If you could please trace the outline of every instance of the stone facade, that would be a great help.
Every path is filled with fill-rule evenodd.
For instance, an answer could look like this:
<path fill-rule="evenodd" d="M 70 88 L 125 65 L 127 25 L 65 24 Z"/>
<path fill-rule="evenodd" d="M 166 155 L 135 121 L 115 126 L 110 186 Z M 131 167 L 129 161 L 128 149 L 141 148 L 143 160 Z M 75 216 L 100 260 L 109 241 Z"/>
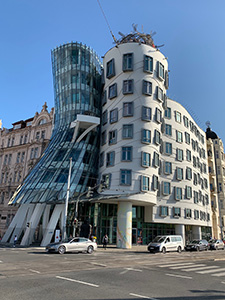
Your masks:
<path fill-rule="evenodd" d="M 26 120 L 23 120 L 13 123 L 13 127 L 9 129 L 4 128 L 0 130 L 0 238 L 4 235 L 17 210 L 17 206 L 8 206 L 9 200 L 18 186 L 37 162 L 46 148 L 49 142 L 51 136 L 53 120 L 53 108 L 49 113 L 45 102 L 40 113 L 36 112 L 35 116 Z"/>

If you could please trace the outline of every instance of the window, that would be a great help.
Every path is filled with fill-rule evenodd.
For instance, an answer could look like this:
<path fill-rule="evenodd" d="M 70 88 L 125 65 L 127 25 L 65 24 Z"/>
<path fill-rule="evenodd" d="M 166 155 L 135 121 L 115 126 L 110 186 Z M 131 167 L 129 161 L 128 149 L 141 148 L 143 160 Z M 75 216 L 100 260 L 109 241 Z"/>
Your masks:
<path fill-rule="evenodd" d="M 15 146 L 14 145 L 15 138 L 13 136 L 12 139 L 11 146 Z M 24 136 L 27 137 L 27 135 Z M 25 143 L 25 142 L 24 141 L 24 143 Z"/>
<path fill-rule="evenodd" d="M 45 131 L 41 131 L 41 139 L 45 139 Z"/>
<path fill-rule="evenodd" d="M 172 163 L 170 162 L 165 161 L 164 166 L 164 173 L 167 174 L 172 174 Z"/>
<path fill-rule="evenodd" d="M 149 107 L 142 106 L 142 120 L 146 121 L 150 121 L 151 119 L 151 108 Z"/>
<path fill-rule="evenodd" d="M 114 59 L 113 59 L 108 62 L 107 63 L 107 72 L 106 77 L 109 79 L 113 77 L 114 75 L 115 77 L 115 70 Z"/>
<path fill-rule="evenodd" d="M 183 159 L 183 150 L 178 148 L 177 149 L 177 159 L 178 161 L 182 161 Z"/>
<path fill-rule="evenodd" d="M 181 113 L 177 111 L 175 111 L 175 121 L 180 123 L 181 121 Z"/>
<path fill-rule="evenodd" d="M 99 163 L 99 167 L 102 167 L 104 164 L 104 152 L 101 152 L 100 154 Z"/>
<path fill-rule="evenodd" d="M 133 53 L 126 53 L 128 54 L 124 54 L 123 57 L 123 69 L 124 73 L 126 71 L 132 71 L 133 69 Z"/>
<path fill-rule="evenodd" d="M 128 146 L 129 147 L 122 147 L 122 156 L 121 161 L 132 161 L 132 147 Z"/>
<path fill-rule="evenodd" d="M 132 94 L 133 92 L 133 81 L 132 79 L 130 80 L 124 80 L 123 83 L 123 92 L 124 96 L 126 94 Z"/>
<path fill-rule="evenodd" d="M 110 145 L 118 143 L 117 142 L 117 130 L 112 130 L 114 131 L 109 131 L 109 143 L 108 141 L 109 145 Z"/>
<path fill-rule="evenodd" d="M 8 138 L 8 142 L 7 147 L 10 147 L 10 144 L 11 140 L 12 139 Z"/>
<path fill-rule="evenodd" d="M 121 169 L 120 172 L 120 184 L 123 185 L 131 185 L 131 177 L 132 175 L 131 170 L 123 169 Z"/>
<path fill-rule="evenodd" d="M 113 151 L 108 153 L 107 152 L 106 161 L 106 165 L 107 167 L 112 166 L 114 166 L 115 160 L 115 151 Z"/>
<path fill-rule="evenodd" d="M 173 217 L 177 218 L 181 217 L 181 208 L 178 207 L 174 207 L 173 210 Z"/>
<path fill-rule="evenodd" d="M 209 197 L 206 193 L 205 197 L 205 201 L 207 206 L 209 203 Z"/>
<path fill-rule="evenodd" d="M 124 139 L 128 139 L 133 138 L 133 124 L 125 124 L 123 125 L 122 134 L 122 138 Z"/>
<path fill-rule="evenodd" d="M 109 189 L 111 184 L 111 174 L 110 173 L 108 174 L 104 174 L 103 173 L 102 178 L 103 183 L 104 181 L 105 189 Z"/>
<path fill-rule="evenodd" d="M 24 161 L 25 156 L 25 152 L 22 152 L 21 161 L 22 164 Z M 10 155 L 11 155 L 11 154 L 10 153 Z"/>
<path fill-rule="evenodd" d="M 194 185 L 197 185 L 198 184 L 197 175 L 198 174 L 194 173 L 194 177 L 193 181 Z"/>
<path fill-rule="evenodd" d="M 160 206 L 160 216 L 162 217 L 164 217 L 168 216 L 168 207 L 166 206 Z"/>
<path fill-rule="evenodd" d="M 144 167 L 149 167 L 151 165 L 150 160 L 151 162 L 151 157 L 150 153 L 144 152 L 142 152 L 142 158 L 141 165 Z"/>
<path fill-rule="evenodd" d="M 102 95 L 102 106 L 104 106 L 107 102 L 107 94 L 106 90 L 105 90 Z"/>
<path fill-rule="evenodd" d="M 194 155 L 193 157 L 193 166 L 196 167 L 197 165 L 196 157 Z"/>
<path fill-rule="evenodd" d="M 206 179 L 204 179 L 204 185 L 207 190 L 208 187 L 208 180 Z M 222 190 L 221 189 L 221 191 L 222 191 Z"/>
<path fill-rule="evenodd" d="M 219 183 L 219 192 L 222 192 L 222 183 Z"/>
<path fill-rule="evenodd" d="M 32 148 L 31 151 L 30 155 L 30 159 L 33 159 L 34 157 L 34 148 Z M 18 154 L 17 156 L 17 160 L 18 160 Z M 18 162 L 19 161 L 17 161 L 17 162 Z"/>
<path fill-rule="evenodd" d="M 171 136 L 172 136 L 172 126 L 168 124 L 165 124 L 165 134 Z"/>
<path fill-rule="evenodd" d="M 38 158 L 38 149 L 37 146 L 34 150 L 34 158 Z"/>
<path fill-rule="evenodd" d="M 8 162 L 9 166 L 11 164 L 12 154 L 9 154 Z M 24 151 L 22 154 L 23 159 L 24 159 L 25 153 Z M 22 160 L 21 162 L 23 162 Z"/>
<path fill-rule="evenodd" d="M 118 108 L 116 108 L 110 111 L 110 122 L 111 124 L 117 122 L 118 120 Z"/>
<path fill-rule="evenodd" d="M 149 181 L 150 183 L 150 178 L 146 176 L 141 176 L 141 190 L 144 191 L 149 191 L 150 189 L 150 188 L 149 185 L 150 187 Z"/>
<path fill-rule="evenodd" d="M 6 165 L 7 164 L 7 160 L 8 160 L 8 155 L 5 155 L 5 157 L 4 157 L 4 165 Z M 17 157 L 19 156 L 17 155 Z M 19 162 L 19 161 L 16 161 Z M 17 160 L 19 160 L 17 159 Z M 18 153 L 19 154 L 19 153 Z"/>
<path fill-rule="evenodd" d="M 168 182 L 163 182 L 163 195 L 169 195 L 170 193 L 170 183 Z"/>
<path fill-rule="evenodd" d="M 157 107 L 156 109 L 155 116 L 155 120 L 156 122 L 161 123 L 161 118 L 162 114 L 161 109 L 160 111 Z"/>
<path fill-rule="evenodd" d="M 198 192 L 194 191 L 194 203 L 198 203 L 199 201 L 199 196 Z"/>
<path fill-rule="evenodd" d="M 21 153 L 19 151 L 17 154 L 17 158 L 16 162 L 19 163 L 20 161 L 20 157 Z M 33 149 L 32 148 L 32 150 L 33 150 Z"/>
<path fill-rule="evenodd" d="M 154 167 L 159 167 L 159 154 L 155 152 L 154 153 L 153 163 Z"/>
<path fill-rule="evenodd" d="M 164 79 L 164 68 L 163 63 L 162 65 L 159 61 L 158 66 L 158 76 L 160 79 Z"/>
<path fill-rule="evenodd" d="M 187 209 L 186 207 L 185 212 L 185 217 L 187 218 L 191 218 L 191 209 Z"/>
<path fill-rule="evenodd" d="M 190 144 L 190 134 L 186 132 L 185 133 L 185 142 L 188 144 Z"/>
<path fill-rule="evenodd" d="M 146 95 L 152 95 L 152 83 L 148 81 L 143 80 L 143 86 L 142 93 Z"/>
<path fill-rule="evenodd" d="M 108 114 L 107 110 L 105 110 L 102 115 L 102 123 L 103 125 L 107 124 L 108 120 Z"/>
<path fill-rule="evenodd" d="M 149 56 L 145 55 L 144 56 L 144 71 L 147 72 L 152 73 L 153 71 L 153 58 Z"/>
<path fill-rule="evenodd" d="M 155 130 L 155 134 L 154 141 L 156 145 L 160 144 L 160 132 L 157 130 Z"/>
<path fill-rule="evenodd" d="M 102 147 L 105 143 L 106 145 L 106 131 L 103 131 L 101 135 L 101 145 Z"/>
<path fill-rule="evenodd" d="M 187 199 L 191 199 L 192 197 L 192 187 L 188 186 L 186 186 L 186 197 Z"/>
<path fill-rule="evenodd" d="M 133 116 L 133 102 L 124 102 L 123 105 L 123 115 L 124 117 L 128 117 Z"/>
<path fill-rule="evenodd" d="M 175 200 L 182 200 L 182 188 L 178 187 L 175 187 Z"/>
<path fill-rule="evenodd" d="M 117 97 L 117 85 L 115 82 L 113 85 L 109 86 L 108 97 L 109 99 L 113 99 L 113 98 Z"/>
<path fill-rule="evenodd" d="M 188 167 L 186 169 L 186 178 L 187 180 L 191 180 L 192 178 L 192 169 Z"/>
<path fill-rule="evenodd" d="M 183 136 L 182 132 L 181 132 L 177 130 L 176 131 L 176 141 L 180 143 L 184 142 L 183 141 Z"/>
<path fill-rule="evenodd" d="M 188 128 L 189 126 L 188 118 L 185 116 L 183 116 L 183 118 L 184 126 Z"/>
<path fill-rule="evenodd" d="M 165 110 L 164 117 L 168 119 L 171 119 L 171 108 L 167 107 Z"/>
<path fill-rule="evenodd" d="M 165 145 L 165 154 L 171 155 L 172 153 L 172 143 L 170 143 L 166 142 Z"/>
<path fill-rule="evenodd" d="M 187 161 L 191 161 L 191 151 L 187 149 L 186 152 L 186 159 Z"/>
<path fill-rule="evenodd" d="M 178 180 L 182 180 L 183 178 L 183 169 L 178 167 L 176 169 L 176 179 Z"/>
<path fill-rule="evenodd" d="M 36 139 L 39 140 L 40 136 L 40 132 L 38 132 L 40 131 L 36 132 Z"/>
<path fill-rule="evenodd" d="M 158 190 L 158 177 L 155 175 L 153 175 L 152 180 L 152 188 L 154 191 Z"/>
<path fill-rule="evenodd" d="M 157 99 L 162 102 L 164 99 L 163 95 L 163 91 L 158 85 L 157 88 Z"/>
<path fill-rule="evenodd" d="M 151 143 L 151 131 L 146 129 L 142 129 L 142 142 L 147 144 Z"/>
<path fill-rule="evenodd" d="M 198 210 L 194 210 L 194 219 L 199 219 L 199 211 Z"/>

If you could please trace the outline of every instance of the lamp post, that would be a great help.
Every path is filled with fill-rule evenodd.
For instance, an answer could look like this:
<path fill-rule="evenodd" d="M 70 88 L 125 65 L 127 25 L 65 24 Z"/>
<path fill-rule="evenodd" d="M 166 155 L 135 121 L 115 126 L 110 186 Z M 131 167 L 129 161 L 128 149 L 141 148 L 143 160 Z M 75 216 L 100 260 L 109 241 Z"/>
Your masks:
<path fill-rule="evenodd" d="M 66 224 L 67 220 L 68 204 L 69 199 L 70 185 L 71 174 L 72 164 L 72 158 L 70 158 L 69 172 L 68 177 L 67 193 L 65 202 L 64 213 L 63 227 L 63 231 L 62 240 L 64 241 L 66 238 Z"/>

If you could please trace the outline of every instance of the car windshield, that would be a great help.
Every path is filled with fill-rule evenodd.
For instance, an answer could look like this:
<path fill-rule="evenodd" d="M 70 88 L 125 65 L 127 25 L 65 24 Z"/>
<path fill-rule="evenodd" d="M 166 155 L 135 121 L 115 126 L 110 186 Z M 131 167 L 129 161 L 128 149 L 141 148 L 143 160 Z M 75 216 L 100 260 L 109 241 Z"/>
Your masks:
<path fill-rule="evenodd" d="M 199 240 L 194 240 L 190 243 L 195 244 L 197 244 L 201 241 Z"/>
<path fill-rule="evenodd" d="M 162 243 L 165 239 L 167 237 L 163 236 L 157 236 L 153 241 L 153 242 L 158 243 Z"/>
<path fill-rule="evenodd" d="M 218 241 L 215 239 L 213 239 L 208 242 L 210 243 L 216 243 Z"/>

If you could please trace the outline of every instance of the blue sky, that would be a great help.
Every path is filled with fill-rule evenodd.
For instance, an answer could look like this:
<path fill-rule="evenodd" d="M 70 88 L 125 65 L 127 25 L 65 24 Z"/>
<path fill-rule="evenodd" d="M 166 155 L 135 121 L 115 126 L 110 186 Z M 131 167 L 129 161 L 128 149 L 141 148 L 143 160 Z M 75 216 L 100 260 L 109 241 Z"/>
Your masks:
<path fill-rule="evenodd" d="M 224 16 L 225 8 L 225 0 L 210 1 L 206 0 L 190 0 L 186 1 L 178 0 L 100 0 L 114 35 L 119 38 L 118 31 L 129 33 L 132 29 L 132 23 L 138 24 L 138 29 L 145 32 L 156 31 L 154 41 L 156 45 L 165 44 L 161 49 L 162 53 L 168 58 L 170 73 L 170 87 L 168 91 L 168 96 L 184 105 L 189 112 L 198 119 L 200 125 L 205 130 L 205 121 L 210 120 L 212 129 L 220 136 L 225 144 L 225 120 L 224 116 L 225 106 L 224 88 L 225 84 L 225 20 Z M 114 45 L 106 23 L 96 0 L 7 0 L 0 3 L 0 107 L 0 118 L 3 122 L 3 127 L 10 128 L 13 122 L 32 117 L 36 111 L 40 111 L 44 102 L 51 108 L 54 104 L 50 50 L 61 44 L 72 41 L 82 42 L 93 48 L 101 58 L 107 50 Z"/>

